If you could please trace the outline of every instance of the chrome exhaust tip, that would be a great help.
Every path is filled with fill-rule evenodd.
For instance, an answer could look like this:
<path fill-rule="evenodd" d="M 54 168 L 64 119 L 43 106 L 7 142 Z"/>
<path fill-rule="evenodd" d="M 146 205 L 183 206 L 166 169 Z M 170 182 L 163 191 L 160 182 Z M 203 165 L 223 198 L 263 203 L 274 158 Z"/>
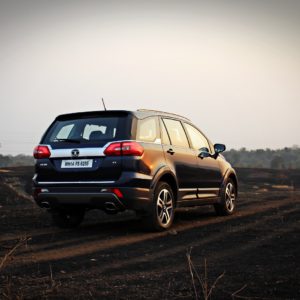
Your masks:
<path fill-rule="evenodd" d="M 48 201 L 44 201 L 40 203 L 40 205 L 41 207 L 49 209 L 50 207 L 50 203 Z"/>
<path fill-rule="evenodd" d="M 105 202 L 104 207 L 105 205 L 105 211 L 108 213 L 117 213 L 119 210 L 116 205 L 112 202 Z"/>

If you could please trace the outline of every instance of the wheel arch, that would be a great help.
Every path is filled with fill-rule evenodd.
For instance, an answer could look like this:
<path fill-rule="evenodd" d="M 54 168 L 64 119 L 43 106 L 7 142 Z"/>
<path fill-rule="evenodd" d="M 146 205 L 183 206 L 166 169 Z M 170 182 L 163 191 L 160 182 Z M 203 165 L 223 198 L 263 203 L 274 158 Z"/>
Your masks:
<path fill-rule="evenodd" d="M 178 184 L 176 178 L 176 177 L 173 173 L 169 168 L 163 168 L 158 171 L 153 180 L 151 185 L 151 189 L 154 191 L 158 183 L 162 181 L 168 183 L 172 189 L 175 199 L 175 204 L 177 203 L 178 193 Z"/>
<path fill-rule="evenodd" d="M 232 168 L 231 171 L 230 169 L 227 173 L 227 177 L 226 175 L 224 182 L 225 184 L 228 179 L 234 180 L 232 181 L 234 182 L 236 189 L 236 195 L 238 195 L 238 179 L 236 173 Z"/>

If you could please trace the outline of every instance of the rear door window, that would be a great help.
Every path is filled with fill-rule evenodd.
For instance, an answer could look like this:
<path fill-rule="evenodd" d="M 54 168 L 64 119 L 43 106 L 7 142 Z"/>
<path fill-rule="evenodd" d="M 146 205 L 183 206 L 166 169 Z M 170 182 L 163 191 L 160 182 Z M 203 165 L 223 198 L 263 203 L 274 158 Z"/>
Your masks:
<path fill-rule="evenodd" d="M 157 119 L 152 117 L 144 119 L 138 121 L 137 136 L 137 140 L 141 141 L 150 142 L 154 142 L 157 138 Z"/>
<path fill-rule="evenodd" d="M 170 137 L 172 145 L 189 148 L 189 144 L 184 130 L 180 121 L 175 120 L 171 119 L 163 119 Z"/>

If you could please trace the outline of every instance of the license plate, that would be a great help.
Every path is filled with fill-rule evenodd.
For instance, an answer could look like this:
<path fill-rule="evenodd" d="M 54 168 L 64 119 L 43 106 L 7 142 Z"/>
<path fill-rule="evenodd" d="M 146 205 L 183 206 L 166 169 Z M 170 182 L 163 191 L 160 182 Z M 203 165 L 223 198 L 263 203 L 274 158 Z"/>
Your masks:
<path fill-rule="evenodd" d="M 93 160 L 91 159 L 82 159 L 78 160 L 62 160 L 61 167 L 62 168 L 91 168 L 93 163 Z"/>

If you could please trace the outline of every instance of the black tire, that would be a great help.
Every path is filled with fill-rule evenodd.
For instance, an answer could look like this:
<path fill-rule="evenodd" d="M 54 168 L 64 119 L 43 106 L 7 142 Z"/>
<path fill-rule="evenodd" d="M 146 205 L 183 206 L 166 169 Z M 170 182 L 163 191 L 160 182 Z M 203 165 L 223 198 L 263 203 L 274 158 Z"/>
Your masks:
<path fill-rule="evenodd" d="M 51 212 L 53 224 L 61 228 L 74 228 L 79 226 L 82 221 L 83 221 L 85 212 L 84 209 L 56 209 L 49 211 Z"/>
<path fill-rule="evenodd" d="M 237 189 L 235 184 L 233 180 L 232 179 L 228 179 L 221 192 L 221 202 L 214 205 L 215 210 L 218 216 L 219 215 L 224 216 L 233 214 L 235 211 L 236 207 L 237 193 Z"/>
<path fill-rule="evenodd" d="M 150 212 L 142 219 L 145 227 L 149 230 L 154 231 L 161 231 L 169 229 L 173 225 L 174 215 L 175 203 L 174 194 L 169 184 L 165 182 L 159 182 L 156 187 L 154 193 L 153 199 Z"/>

